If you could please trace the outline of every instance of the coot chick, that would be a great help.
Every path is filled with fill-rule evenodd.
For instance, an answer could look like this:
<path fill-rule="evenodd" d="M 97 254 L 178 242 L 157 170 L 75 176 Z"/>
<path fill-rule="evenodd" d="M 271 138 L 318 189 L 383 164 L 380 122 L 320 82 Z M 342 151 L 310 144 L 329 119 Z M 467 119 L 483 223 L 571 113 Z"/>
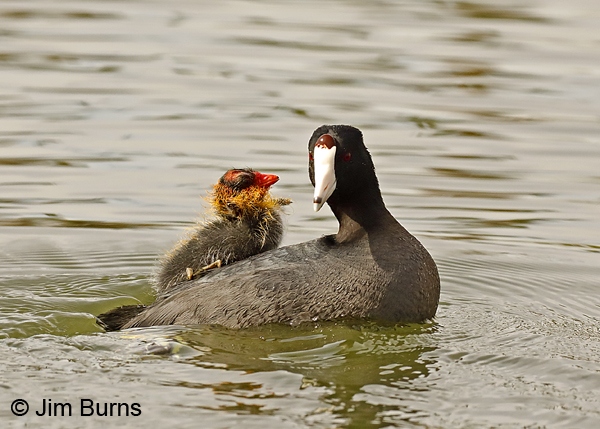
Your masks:
<path fill-rule="evenodd" d="M 281 207 L 292 202 L 287 199 L 273 198 L 268 189 L 279 180 L 278 176 L 265 174 L 249 169 L 234 169 L 225 173 L 214 188 L 209 200 L 218 219 L 205 224 L 198 224 L 185 239 L 181 240 L 161 261 L 159 270 L 155 278 L 159 294 L 182 282 L 206 273 L 208 269 L 231 263 L 279 247 L 283 234 L 283 226 L 280 214 Z"/>
<path fill-rule="evenodd" d="M 161 260 L 159 269 L 154 279 L 159 296 L 182 282 L 205 275 L 209 270 L 279 247 L 283 234 L 283 225 L 281 217 L 281 207 L 291 203 L 290 199 L 274 198 L 268 189 L 279 180 L 278 176 L 265 174 L 249 169 L 233 169 L 226 172 L 219 180 L 209 197 L 209 201 L 216 215 L 216 220 L 203 224 L 199 223 L 186 238 L 182 240 Z M 97 321 L 106 331 L 118 330 L 147 307 L 141 305 L 127 305 L 109 311 L 98 316 Z"/>
<path fill-rule="evenodd" d="M 364 144 L 361 130 L 345 125 L 325 125 L 315 130 L 309 141 L 309 177 L 315 188 L 314 199 L 315 211 L 327 202 L 339 222 L 338 234 L 324 236 L 318 239 L 269 251 L 229 265 L 183 285 L 160 299 L 124 326 L 124 328 L 160 325 L 211 323 L 237 328 L 273 323 L 298 324 L 303 322 L 344 318 L 363 318 L 387 322 L 422 322 L 435 316 L 439 300 L 440 283 L 436 264 L 422 244 L 397 222 L 384 205 L 371 157 Z"/>

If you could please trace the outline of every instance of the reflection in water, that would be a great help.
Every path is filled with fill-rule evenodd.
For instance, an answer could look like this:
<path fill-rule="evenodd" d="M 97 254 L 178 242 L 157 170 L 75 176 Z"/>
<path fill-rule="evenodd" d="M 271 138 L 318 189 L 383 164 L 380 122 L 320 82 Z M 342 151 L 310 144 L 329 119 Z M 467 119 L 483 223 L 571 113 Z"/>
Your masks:
<path fill-rule="evenodd" d="M 61 167 L 79 167 L 77 168 L 87 167 L 87 163 L 94 162 L 113 162 L 126 161 L 126 159 L 113 157 L 114 158 L 90 159 L 81 158 L 67 159 L 54 159 L 32 158 L 0 158 L 0 165 L 11 166 L 38 166 Z"/>
<path fill-rule="evenodd" d="M 502 174 L 490 172 L 459 169 L 447 168 L 432 168 L 431 170 L 436 173 L 445 176 L 450 177 L 454 177 L 470 179 L 483 179 L 500 180 L 515 179 L 515 177 L 512 177 L 508 174 Z"/>
<path fill-rule="evenodd" d="M 458 12 L 462 15 L 470 18 L 481 19 L 517 20 L 531 21 L 533 22 L 546 23 L 550 20 L 542 17 L 533 15 L 530 11 L 523 8 L 520 10 L 512 4 L 510 8 L 503 8 L 497 5 L 492 6 L 480 3 L 472 2 L 457 2 L 452 3 Z"/>
<path fill-rule="evenodd" d="M 0 17 L 11 19 L 42 19 L 73 20 L 97 20 L 110 20 L 122 18 L 122 15 L 115 13 L 101 13 L 86 11 L 62 11 L 21 9 L 21 10 L 16 9 L 14 10 L 4 10 L 0 13 Z"/>
<path fill-rule="evenodd" d="M 399 327 L 378 327 L 374 325 L 331 324 L 291 329 L 285 327 L 273 326 L 235 332 L 217 327 L 186 330 L 171 338 L 179 343 L 197 350 L 199 354 L 186 362 L 209 368 L 219 367 L 255 373 L 265 373 L 275 371 L 286 371 L 302 375 L 302 388 L 320 386 L 327 392 L 321 399 L 332 407 L 321 410 L 333 414 L 340 422 L 344 422 L 352 427 L 363 427 L 373 422 L 384 423 L 389 413 L 407 415 L 428 413 L 422 409 L 413 409 L 413 404 L 398 408 L 368 397 L 371 393 L 380 390 L 410 389 L 415 380 L 426 380 L 435 362 L 423 356 L 436 348 L 427 345 L 436 329 L 434 324 Z M 250 414 L 273 413 L 272 409 L 265 406 L 264 400 L 269 398 L 262 385 L 254 382 L 241 383 L 221 382 L 215 385 L 190 383 L 185 380 L 169 380 L 167 384 L 196 389 L 210 388 L 220 397 L 226 396 L 234 400 L 232 405 L 219 405 L 218 410 Z M 134 335 L 138 333 L 143 337 L 146 329 L 128 331 Z M 172 346 L 163 346 L 160 350 L 179 349 Z M 418 383 L 419 390 L 426 389 L 422 383 Z"/>
<path fill-rule="evenodd" d="M 154 228 L 161 228 L 165 226 L 161 224 L 141 223 L 111 222 L 87 220 L 76 220 L 62 219 L 53 214 L 46 214 L 46 217 L 30 218 L 26 218 L 22 217 L 18 219 L 0 219 L 0 227 L 44 227 L 67 228 L 96 228 L 121 229 L 126 229 L 139 228 L 143 229 Z"/>

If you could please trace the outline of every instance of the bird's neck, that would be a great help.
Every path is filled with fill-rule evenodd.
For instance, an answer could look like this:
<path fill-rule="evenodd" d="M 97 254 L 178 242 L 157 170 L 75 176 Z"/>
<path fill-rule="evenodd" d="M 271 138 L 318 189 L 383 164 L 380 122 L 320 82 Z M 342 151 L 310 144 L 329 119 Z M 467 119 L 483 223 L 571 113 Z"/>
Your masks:
<path fill-rule="evenodd" d="M 339 223 L 339 229 L 335 240 L 340 243 L 347 242 L 359 239 L 389 225 L 399 225 L 396 220 L 386 208 L 380 195 L 369 198 L 352 200 L 351 204 L 345 204 L 338 201 L 330 201 L 329 204 Z"/>

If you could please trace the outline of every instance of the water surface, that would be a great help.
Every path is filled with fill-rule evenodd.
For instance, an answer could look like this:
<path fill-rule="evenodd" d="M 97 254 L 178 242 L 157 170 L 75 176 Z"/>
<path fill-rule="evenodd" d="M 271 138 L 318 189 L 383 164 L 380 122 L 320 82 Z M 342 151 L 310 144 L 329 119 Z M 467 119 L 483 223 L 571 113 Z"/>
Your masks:
<path fill-rule="evenodd" d="M 600 224 L 598 217 L 600 186 L 600 65 L 599 7 L 592 0 L 519 2 L 357 1 L 284 2 L 276 1 L 30 1 L 0 3 L 0 374 L 0 417 L 4 427 L 104 427 L 108 424 L 141 427 L 156 422 L 181 427 L 421 427 L 428 428 L 515 427 L 597 428 L 600 417 Z M 305 147 L 313 130 L 324 123 L 347 123 L 361 128 L 375 163 L 386 205 L 401 223 L 424 243 L 438 264 L 442 282 L 441 301 L 436 320 L 420 325 L 384 327 L 366 323 L 326 323 L 296 328 L 273 326 L 234 332 L 217 327 L 162 327 L 106 334 L 95 323 L 93 316 L 120 305 L 153 302 L 151 276 L 157 260 L 198 218 L 206 218 L 205 192 L 227 168 L 247 166 L 282 177 L 272 192 L 295 201 L 288 211 L 286 245 L 335 232 L 337 224 L 328 208 L 313 213 Z M 79 401 L 140 403 L 143 414 L 136 417 L 64 417 L 12 416 L 10 404 L 20 397 L 38 411 L 44 399 L 73 404 L 73 415 L 79 415 Z"/>

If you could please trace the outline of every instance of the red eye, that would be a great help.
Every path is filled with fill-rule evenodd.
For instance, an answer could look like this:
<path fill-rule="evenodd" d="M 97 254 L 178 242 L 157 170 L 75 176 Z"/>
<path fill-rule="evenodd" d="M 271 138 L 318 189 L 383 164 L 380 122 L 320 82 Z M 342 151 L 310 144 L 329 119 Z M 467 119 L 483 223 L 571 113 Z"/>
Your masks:
<path fill-rule="evenodd" d="M 352 159 L 352 154 L 350 153 L 346 153 L 343 158 L 343 159 L 345 162 L 350 161 L 351 157 Z"/>
<path fill-rule="evenodd" d="M 310 160 L 314 160 L 313 157 L 313 155 L 310 151 L 309 154 L 309 158 Z"/>

